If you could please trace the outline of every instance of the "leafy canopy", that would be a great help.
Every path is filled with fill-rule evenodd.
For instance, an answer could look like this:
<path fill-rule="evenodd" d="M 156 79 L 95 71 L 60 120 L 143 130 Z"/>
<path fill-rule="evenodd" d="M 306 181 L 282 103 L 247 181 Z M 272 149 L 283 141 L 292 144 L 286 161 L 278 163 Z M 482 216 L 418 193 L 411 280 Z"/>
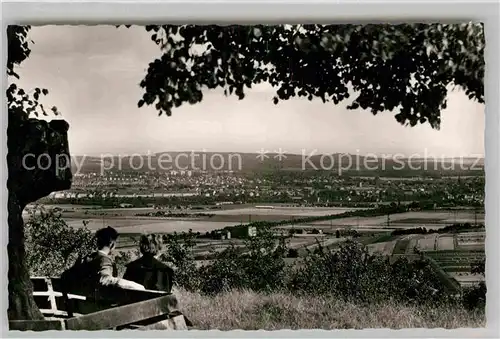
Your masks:
<path fill-rule="evenodd" d="M 7 96 L 8 110 L 10 116 L 22 119 L 26 119 L 31 115 L 37 117 L 40 115 L 49 116 L 43 105 L 39 101 L 40 97 L 48 94 L 48 90 L 39 88 L 38 87 L 28 91 L 17 86 L 13 81 L 9 86 L 6 92 Z M 27 38 L 31 26 L 21 26 L 11 25 L 7 27 L 8 52 L 7 65 L 7 73 L 8 77 L 19 79 L 19 75 L 15 71 L 15 67 L 19 65 L 31 55 L 30 43 L 35 43 Z M 55 106 L 50 109 L 54 115 L 60 114 Z"/>
<path fill-rule="evenodd" d="M 145 91 L 137 106 L 154 105 L 160 114 L 170 115 L 173 108 L 186 103 L 195 104 L 202 101 L 204 89 L 223 88 L 226 95 L 236 95 L 240 99 L 245 98 L 245 87 L 250 88 L 256 84 L 267 82 L 276 89 L 274 103 L 294 97 L 318 98 L 325 102 L 339 103 L 349 98 L 353 91 L 357 95 L 347 107 L 351 109 L 369 109 L 374 114 L 384 111 L 394 112 L 397 120 L 403 124 L 430 123 L 433 128 L 439 128 L 441 110 L 446 108 L 446 97 L 450 86 L 459 86 L 469 98 L 484 104 L 484 54 L 485 38 L 482 24 L 464 23 L 460 24 L 403 24 L 399 25 L 381 24 L 355 25 L 258 25 L 252 26 L 148 25 L 145 29 L 151 33 L 151 38 L 162 50 L 162 56 L 150 63 L 146 74 L 140 85 Z M 13 68 L 31 55 L 27 36 L 31 26 L 9 26 L 7 30 L 8 40 L 8 55 L 7 72 L 9 76 L 18 77 Z M 13 83 L 7 91 L 9 109 L 35 115 L 47 113 L 38 102 L 38 97 L 49 92 L 36 88 L 32 97 Z M 57 114 L 55 106 L 52 111 Z"/>
<path fill-rule="evenodd" d="M 145 91 L 137 106 L 154 105 L 160 114 L 170 115 L 173 108 L 186 103 L 194 104 L 202 101 L 204 89 L 224 88 L 225 95 L 235 94 L 242 100 L 245 96 L 245 87 L 250 88 L 256 84 L 267 82 L 276 89 L 274 103 L 294 97 L 320 98 L 324 103 L 329 102 L 336 104 L 350 98 L 349 86 L 357 95 L 349 105 L 348 109 L 369 109 L 374 115 L 384 110 L 396 112 L 395 117 L 400 123 L 414 125 L 427 122 L 434 128 L 440 128 L 440 111 L 446 107 L 446 96 L 450 85 L 461 87 L 470 98 L 484 103 L 484 34 L 482 24 L 431 24 L 307 25 L 244 26 L 154 25 L 146 26 L 146 30 L 151 32 L 151 38 L 163 51 L 162 56 L 150 63 L 145 77 L 140 84 Z"/>

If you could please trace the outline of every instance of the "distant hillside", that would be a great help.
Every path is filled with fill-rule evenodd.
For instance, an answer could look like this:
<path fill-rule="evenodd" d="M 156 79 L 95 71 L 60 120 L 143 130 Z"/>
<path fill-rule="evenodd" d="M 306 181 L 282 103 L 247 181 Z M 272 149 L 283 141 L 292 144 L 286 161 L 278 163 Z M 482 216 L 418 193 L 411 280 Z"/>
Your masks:
<path fill-rule="evenodd" d="M 193 155 L 189 152 L 165 152 L 147 156 L 121 157 L 117 156 L 100 158 L 92 157 L 74 156 L 72 160 L 73 173 L 79 168 L 81 173 L 97 172 L 113 170 L 113 171 L 166 172 L 173 170 L 185 170 L 226 171 L 231 170 L 237 172 L 255 172 L 271 170 L 321 170 L 337 172 L 364 172 L 368 171 L 377 172 L 427 172 L 451 172 L 460 174 L 462 172 L 482 172 L 484 165 L 484 158 L 448 158 L 435 160 L 431 159 L 408 159 L 398 158 L 394 159 L 366 157 L 358 155 L 340 153 L 308 156 L 304 156 L 300 154 L 286 154 L 268 153 L 263 157 L 257 153 L 213 152 L 198 152 Z"/>

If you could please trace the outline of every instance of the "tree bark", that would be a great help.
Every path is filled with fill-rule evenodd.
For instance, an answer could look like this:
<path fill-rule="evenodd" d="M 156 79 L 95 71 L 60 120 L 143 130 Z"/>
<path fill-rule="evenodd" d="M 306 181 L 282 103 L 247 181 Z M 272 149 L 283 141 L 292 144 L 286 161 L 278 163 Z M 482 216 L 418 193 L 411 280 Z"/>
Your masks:
<path fill-rule="evenodd" d="M 72 176 L 67 137 L 68 124 L 62 120 L 55 120 L 50 122 L 34 119 L 21 119 L 9 111 L 8 141 L 8 153 L 7 157 L 8 167 L 8 177 L 7 184 L 9 193 L 8 202 L 8 223 L 9 233 L 8 254 L 9 267 L 8 276 L 8 289 L 9 297 L 8 316 L 9 320 L 36 320 L 43 319 L 43 315 L 38 308 L 33 296 L 33 288 L 25 258 L 23 210 L 28 203 L 33 202 L 53 192 L 70 188 Z M 35 159 L 34 163 L 24 162 L 26 154 Z M 44 157 L 46 161 L 41 168 L 36 159 Z M 62 155 L 66 157 L 61 161 Z M 50 159 L 50 165 L 48 166 L 48 159 Z"/>
<path fill-rule="evenodd" d="M 8 316 L 9 320 L 32 320 L 45 319 L 38 308 L 33 297 L 33 289 L 25 259 L 24 234 L 24 223 L 22 217 L 22 211 L 25 206 L 21 206 L 13 194 L 9 194 L 8 206 L 9 210 L 8 222 L 9 228 L 9 242 L 7 246 L 9 266 L 8 273 L 8 291 L 9 297 Z"/>

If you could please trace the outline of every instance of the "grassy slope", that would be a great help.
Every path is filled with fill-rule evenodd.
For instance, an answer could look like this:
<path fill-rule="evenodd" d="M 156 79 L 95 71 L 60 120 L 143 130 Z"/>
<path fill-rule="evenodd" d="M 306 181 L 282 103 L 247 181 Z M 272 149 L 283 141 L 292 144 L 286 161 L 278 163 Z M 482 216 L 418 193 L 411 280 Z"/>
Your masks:
<path fill-rule="evenodd" d="M 194 323 L 196 329 L 205 330 L 211 329 L 228 330 L 238 329 L 247 330 L 311 329 L 390 328 L 396 329 L 405 328 L 448 328 L 471 327 L 484 327 L 486 323 L 484 312 L 469 312 L 462 309 L 411 307 L 404 306 L 389 302 L 385 304 L 364 306 L 343 302 L 329 298 L 313 297 L 302 298 L 286 294 L 277 293 L 270 295 L 265 295 L 249 291 L 232 291 L 213 297 L 209 297 L 183 290 L 174 291 L 178 298 L 182 312 Z"/>

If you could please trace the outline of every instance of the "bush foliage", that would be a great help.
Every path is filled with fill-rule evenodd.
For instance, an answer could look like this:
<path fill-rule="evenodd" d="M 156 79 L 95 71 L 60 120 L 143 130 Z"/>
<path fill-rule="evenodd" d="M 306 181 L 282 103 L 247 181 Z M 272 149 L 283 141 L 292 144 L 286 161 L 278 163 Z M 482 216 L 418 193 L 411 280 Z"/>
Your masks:
<path fill-rule="evenodd" d="M 50 210 L 46 210 L 40 206 L 28 211 L 29 219 L 25 225 L 25 235 L 26 255 L 27 265 L 32 276 L 57 276 L 74 263 L 77 258 L 87 254 L 95 248 L 95 241 L 92 233 L 84 224 L 82 228 L 74 228 L 67 225 L 60 213 L 56 213 Z"/>
<path fill-rule="evenodd" d="M 450 292 L 431 264 L 423 256 L 410 262 L 405 258 L 392 261 L 387 257 L 370 255 L 362 244 L 349 239 L 334 250 L 322 247 L 319 243 L 317 248 L 300 258 L 294 258 L 294 265 L 285 260 L 293 251 L 287 245 L 285 238 L 275 236 L 269 227 L 259 228 L 258 236 L 246 239 L 243 246 L 231 245 L 221 252 L 214 251 L 210 264 L 198 266 L 194 258 L 194 252 L 196 233 L 190 232 L 163 235 L 165 247 L 160 259 L 174 266 L 176 284 L 188 291 L 214 295 L 232 290 L 250 290 L 263 293 L 286 293 L 332 297 L 350 302 L 363 303 L 398 302 L 406 304 L 460 304 L 471 309 L 485 306 L 486 284 L 466 290 L 459 296 Z M 28 266 L 32 275 L 57 276 L 74 262 L 77 257 L 95 249 L 92 231 L 85 227 L 73 228 L 67 225 L 60 215 L 40 209 L 31 212 L 26 227 L 26 245 Z M 119 253 L 115 257 L 115 262 L 121 275 L 125 264 L 132 260 L 130 253 Z M 473 269 L 484 272 L 484 263 L 478 263 Z"/>
<path fill-rule="evenodd" d="M 95 250 L 96 245 L 94 235 L 86 226 L 87 223 L 84 221 L 81 228 L 70 227 L 62 217 L 60 213 L 51 210 L 47 210 L 41 206 L 36 206 L 28 211 L 29 218 L 25 225 L 25 244 L 27 265 L 31 276 L 58 276 L 65 270 L 72 266 L 78 257 L 84 256 Z M 124 252 L 118 252 L 114 255 L 115 263 L 117 266 L 119 274 L 123 274 L 125 264 L 131 261 L 131 254 Z"/>

